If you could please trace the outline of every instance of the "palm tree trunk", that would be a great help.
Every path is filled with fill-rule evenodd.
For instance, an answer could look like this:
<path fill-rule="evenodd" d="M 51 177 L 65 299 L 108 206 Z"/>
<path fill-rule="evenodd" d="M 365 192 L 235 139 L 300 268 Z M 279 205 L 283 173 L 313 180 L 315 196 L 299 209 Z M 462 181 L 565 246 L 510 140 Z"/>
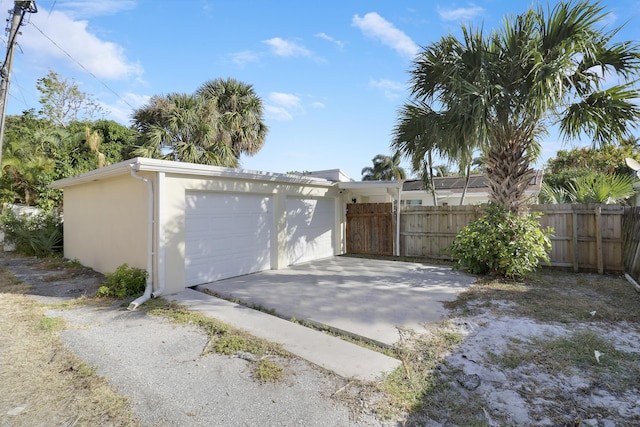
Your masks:
<path fill-rule="evenodd" d="M 465 175 L 465 184 L 463 190 L 463 191 L 460 202 L 460 206 L 464 205 L 466 195 L 470 179 L 471 163 L 472 162 L 468 162 L 466 166 Z"/>
<path fill-rule="evenodd" d="M 522 213 L 524 209 L 524 193 L 536 171 L 530 168 L 530 158 L 526 153 L 527 143 L 525 142 L 511 140 L 504 143 L 493 144 L 488 151 L 486 158 L 486 167 L 485 172 L 490 190 L 490 201 L 500 204 L 507 210 L 516 213 Z"/>

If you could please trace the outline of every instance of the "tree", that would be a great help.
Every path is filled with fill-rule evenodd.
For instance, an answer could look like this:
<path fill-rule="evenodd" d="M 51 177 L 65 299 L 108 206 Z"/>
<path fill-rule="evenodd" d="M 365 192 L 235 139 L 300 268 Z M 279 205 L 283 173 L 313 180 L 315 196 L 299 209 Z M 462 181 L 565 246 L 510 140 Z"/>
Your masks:
<path fill-rule="evenodd" d="M 237 167 L 238 161 L 229 145 L 219 138 L 218 126 L 222 123 L 217 119 L 219 112 L 197 95 L 173 93 L 163 97 L 153 97 L 148 104 L 135 112 L 134 117 L 135 125 L 140 132 L 142 144 L 138 149 L 134 150 L 134 154 L 140 156 L 211 165 L 231 167 Z"/>
<path fill-rule="evenodd" d="M 640 70 L 640 51 L 637 43 L 612 41 L 619 28 L 606 32 L 602 28 L 607 16 L 600 4 L 582 0 L 557 3 L 553 8 L 533 7 L 523 14 L 507 17 L 502 28 L 485 36 L 482 29 L 472 30 L 463 26 L 461 40 L 449 35 L 425 48 L 415 60 L 411 74 L 413 104 L 424 106 L 428 121 L 423 141 L 436 140 L 439 147 L 453 146 L 460 141 L 477 141 L 481 148 L 492 200 L 512 212 L 520 212 L 524 202 L 524 192 L 535 171 L 529 166 L 540 151 L 539 139 L 549 125 L 557 122 L 563 139 L 575 138 L 583 133 L 591 137 L 596 145 L 603 146 L 628 135 L 636 120 L 640 119 L 640 108 L 633 102 L 640 94 L 633 86 L 632 80 Z M 605 88 L 605 76 L 617 76 L 623 83 Z"/>
<path fill-rule="evenodd" d="M 386 181 L 407 179 L 405 169 L 400 166 L 401 154 L 397 152 L 392 156 L 388 156 L 381 154 L 376 155 L 372 160 L 374 166 L 370 167 L 364 167 L 361 172 L 363 176 L 362 181 L 368 181 L 381 180 Z"/>
<path fill-rule="evenodd" d="M 459 167 L 463 172 L 465 177 L 465 184 L 460 204 L 464 204 L 473 162 L 473 154 L 478 145 L 473 138 L 459 139 L 441 139 L 435 131 L 443 125 L 443 117 L 433 110 L 423 102 L 418 100 L 404 106 L 401 110 L 399 120 L 393 131 L 392 147 L 411 159 L 413 172 L 418 172 L 422 178 L 425 188 L 431 192 L 434 206 L 438 206 L 433 177 L 440 172 L 433 172 L 438 167 L 433 164 L 433 156 L 436 155 L 447 158 L 451 162 L 457 163 Z"/>
<path fill-rule="evenodd" d="M 55 72 L 51 70 L 46 76 L 37 80 L 36 87 L 40 93 L 40 97 L 39 101 L 41 105 L 40 115 L 55 125 L 64 127 L 73 121 L 84 120 L 92 120 L 97 116 L 103 116 L 105 111 L 95 99 L 90 95 L 81 91 L 78 85 L 75 81 L 62 78 Z"/>
<path fill-rule="evenodd" d="M 139 156 L 174 160 L 229 167 L 238 167 L 241 154 L 252 155 L 258 152 L 263 145 L 266 137 L 267 129 L 262 120 L 262 101 L 255 93 L 252 86 L 232 79 L 216 79 L 205 83 L 193 94 L 173 94 L 152 97 L 149 103 L 134 112 L 134 126 L 141 134 L 140 145 L 134 154 Z"/>
<path fill-rule="evenodd" d="M 251 156 L 257 153 L 264 144 L 268 130 L 263 121 L 263 111 L 262 102 L 251 85 L 229 78 L 225 80 L 219 78 L 205 82 L 197 91 L 196 94 L 211 104 L 219 114 L 218 118 L 221 122 L 218 126 L 220 133 L 219 138 L 230 146 L 236 158 L 243 154 Z"/>

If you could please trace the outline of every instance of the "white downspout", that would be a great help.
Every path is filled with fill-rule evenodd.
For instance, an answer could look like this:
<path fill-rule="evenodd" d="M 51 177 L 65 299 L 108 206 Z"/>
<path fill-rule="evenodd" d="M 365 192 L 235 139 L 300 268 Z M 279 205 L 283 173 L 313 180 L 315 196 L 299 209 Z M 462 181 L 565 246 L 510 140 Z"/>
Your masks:
<path fill-rule="evenodd" d="M 153 231 L 154 227 L 153 192 L 153 185 L 150 180 L 139 175 L 136 172 L 134 163 L 131 166 L 131 175 L 135 178 L 144 181 L 147 185 L 149 195 L 148 196 L 148 210 L 149 214 L 148 225 L 148 233 L 147 250 L 148 254 L 147 258 L 147 280 L 145 289 L 143 295 L 131 302 L 127 309 L 130 311 L 134 311 L 142 304 L 151 298 L 153 287 Z"/>
<path fill-rule="evenodd" d="M 400 218 L 401 202 L 401 198 L 402 186 L 398 187 L 397 207 L 396 218 L 396 243 L 395 254 L 396 256 L 400 256 Z"/>
<path fill-rule="evenodd" d="M 163 294 L 165 287 L 166 280 L 165 275 L 165 243 L 164 238 L 165 234 L 164 225 L 164 201 L 163 196 L 165 193 L 165 172 L 157 172 L 156 177 L 157 178 L 156 183 L 157 223 L 157 239 L 155 256 L 156 260 L 156 279 L 158 286 L 156 291 L 152 292 L 152 297 L 155 298 Z"/>

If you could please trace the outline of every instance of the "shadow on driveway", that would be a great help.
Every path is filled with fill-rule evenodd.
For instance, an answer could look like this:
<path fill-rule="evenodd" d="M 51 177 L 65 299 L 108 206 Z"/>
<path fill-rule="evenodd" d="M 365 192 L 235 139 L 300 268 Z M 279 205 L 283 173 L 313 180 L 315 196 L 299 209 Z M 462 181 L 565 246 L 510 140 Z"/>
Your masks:
<path fill-rule="evenodd" d="M 426 325 L 440 320 L 447 312 L 442 302 L 455 300 L 458 294 L 473 284 L 476 278 L 444 266 L 433 266 L 417 263 L 345 257 L 335 257 L 294 266 L 281 270 L 273 270 L 224 280 L 198 286 L 199 290 L 207 289 L 225 298 L 239 300 L 246 304 L 273 310 L 282 317 L 308 321 L 386 345 L 392 345 L 400 339 L 398 327 L 423 332 Z"/>

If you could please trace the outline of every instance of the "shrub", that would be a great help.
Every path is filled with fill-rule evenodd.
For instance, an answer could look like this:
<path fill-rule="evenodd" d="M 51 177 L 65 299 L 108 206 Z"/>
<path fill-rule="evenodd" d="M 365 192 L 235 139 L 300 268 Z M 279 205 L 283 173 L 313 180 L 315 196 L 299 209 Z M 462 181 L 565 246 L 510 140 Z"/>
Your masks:
<path fill-rule="evenodd" d="M 143 293 L 146 286 L 147 275 L 147 271 L 143 269 L 130 267 L 126 263 L 121 265 L 112 273 L 105 274 L 107 280 L 104 285 L 99 288 L 96 296 L 100 297 L 113 296 L 117 298 L 124 298 L 130 296 L 135 296 Z"/>
<path fill-rule="evenodd" d="M 549 237 L 553 232 L 551 228 L 541 229 L 538 220 L 542 214 L 536 213 L 520 216 L 507 210 L 496 204 L 488 204 L 486 215 L 464 227 L 458 234 L 449 248 L 452 257 L 456 262 L 456 267 L 465 269 L 474 274 L 490 274 L 513 278 L 521 277 L 538 267 L 541 260 L 548 263 L 551 244 Z"/>
<path fill-rule="evenodd" d="M 63 239 L 62 222 L 60 217 L 55 210 L 43 211 L 33 214 L 18 214 L 9 208 L 5 208 L 0 218 L 0 223 L 4 232 L 5 243 L 14 243 L 16 251 L 32 256 L 44 257 L 61 251 L 63 247 Z"/>

